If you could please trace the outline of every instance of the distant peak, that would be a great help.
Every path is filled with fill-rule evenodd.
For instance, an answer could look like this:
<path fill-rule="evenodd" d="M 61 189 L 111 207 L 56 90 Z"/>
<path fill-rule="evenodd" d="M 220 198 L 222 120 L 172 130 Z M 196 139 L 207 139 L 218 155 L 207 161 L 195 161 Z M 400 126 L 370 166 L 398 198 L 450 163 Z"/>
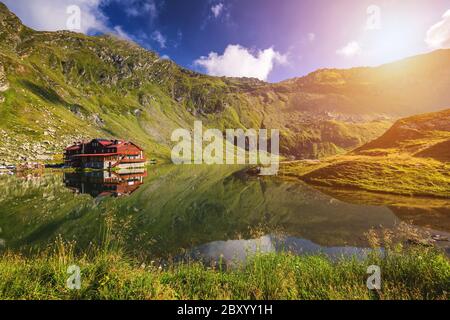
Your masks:
<path fill-rule="evenodd" d="M 9 9 L 4 3 L 0 1 L 0 21 L 4 27 L 6 22 L 7 25 L 15 26 L 13 27 L 19 27 L 17 26 L 23 27 L 23 24 L 21 20 L 11 11 Z"/>
<path fill-rule="evenodd" d="M 16 17 L 14 18 L 18 19 L 16 15 L 10 11 L 8 7 L 2 2 L 0 0 L 0 13 L 3 17 L 3 15 L 7 15 L 12 17 Z"/>

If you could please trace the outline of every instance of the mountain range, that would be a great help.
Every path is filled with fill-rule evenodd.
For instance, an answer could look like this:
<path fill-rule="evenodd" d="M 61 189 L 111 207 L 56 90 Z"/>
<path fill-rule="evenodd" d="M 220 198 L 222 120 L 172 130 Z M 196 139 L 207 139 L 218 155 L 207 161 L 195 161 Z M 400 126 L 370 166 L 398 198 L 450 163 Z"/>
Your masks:
<path fill-rule="evenodd" d="M 215 77 L 205 75 L 186 69 L 135 44 L 112 35 L 90 36 L 67 31 L 49 32 L 34 31 L 23 24 L 4 4 L 0 3 L 0 129 L 3 138 L 0 142 L 0 162 L 11 163 L 28 160 L 58 161 L 64 147 L 76 141 L 98 137 L 128 139 L 142 146 L 148 155 L 155 158 L 168 159 L 173 144 L 170 140 L 172 131 L 177 128 L 192 128 L 195 120 L 202 120 L 205 127 L 221 129 L 256 128 L 281 129 L 280 152 L 289 159 L 315 159 L 352 150 L 381 136 L 400 117 L 441 110 L 450 105 L 450 50 L 440 50 L 374 68 L 364 67 L 345 70 L 333 69 L 318 70 L 306 76 L 277 83 L 267 83 L 256 79 Z"/>
<path fill-rule="evenodd" d="M 387 132 L 380 137 L 344 155 L 331 156 L 317 161 L 299 161 L 283 164 L 282 169 L 282 175 L 299 178 L 310 184 L 323 187 L 331 187 L 327 192 L 345 189 L 411 196 L 439 197 L 449 199 L 450 193 L 450 109 L 441 111 L 417 115 L 398 120 Z M 399 199 L 395 199 L 393 203 L 398 203 Z"/>

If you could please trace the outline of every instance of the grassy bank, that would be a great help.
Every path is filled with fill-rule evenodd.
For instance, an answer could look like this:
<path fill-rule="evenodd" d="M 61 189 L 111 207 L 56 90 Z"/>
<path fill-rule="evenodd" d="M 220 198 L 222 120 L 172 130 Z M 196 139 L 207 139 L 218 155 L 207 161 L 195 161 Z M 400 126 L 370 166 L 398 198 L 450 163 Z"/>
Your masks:
<path fill-rule="evenodd" d="M 188 263 L 162 268 L 151 263 L 147 265 L 129 258 L 119 250 L 93 250 L 80 256 L 75 254 L 73 246 L 59 242 L 54 248 L 30 259 L 14 253 L 4 253 L 0 259 L 0 299 L 448 299 L 450 288 L 450 264 L 448 259 L 441 253 L 432 248 L 418 247 L 405 249 L 400 246 L 387 251 L 387 255 L 371 254 L 365 259 L 343 258 L 334 262 L 323 256 L 294 256 L 288 253 L 258 254 L 248 260 L 246 264 L 236 268 L 224 270 L 218 267 L 208 267 L 199 263 Z M 366 286 L 367 275 L 366 270 L 369 265 L 377 265 L 381 267 L 382 277 L 382 288 L 379 292 L 369 291 Z M 81 268 L 81 290 L 69 290 L 65 284 L 69 276 L 66 269 L 74 263 Z"/>
<path fill-rule="evenodd" d="M 406 154 L 401 155 L 393 155 L 380 157 L 370 156 L 350 155 L 336 156 L 313 162 L 309 161 L 301 161 L 288 163 L 281 165 L 281 176 L 298 178 L 310 184 L 319 186 L 369 191 L 374 192 L 412 196 L 420 196 L 450 198 L 450 184 L 449 163 L 440 162 L 432 159 L 425 159 L 412 157 Z"/>

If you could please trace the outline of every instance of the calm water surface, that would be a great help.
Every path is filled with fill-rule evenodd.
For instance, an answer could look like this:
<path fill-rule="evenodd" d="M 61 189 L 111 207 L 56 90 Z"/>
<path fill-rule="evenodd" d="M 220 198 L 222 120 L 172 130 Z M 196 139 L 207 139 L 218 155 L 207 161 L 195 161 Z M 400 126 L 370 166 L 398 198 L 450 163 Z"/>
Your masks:
<path fill-rule="evenodd" d="M 315 189 L 300 182 L 282 180 L 278 178 L 263 178 L 249 177 L 243 173 L 241 167 L 213 166 L 154 166 L 146 171 L 122 174 L 98 173 L 48 173 L 37 175 L 0 177 L 0 250 L 7 249 L 26 252 L 50 246 L 60 234 L 65 240 L 75 240 L 79 250 L 85 250 L 91 243 L 99 245 L 106 234 L 133 255 L 154 259 L 183 258 L 202 260 L 240 260 L 256 250 L 266 252 L 288 250 L 298 254 L 304 254 L 321 252 L 333 257 L 343 255 L 365 255 L 368 244 L 365 235 L 371 228 L 393 228 L 402 221 L 434 234 L 450 236 L 450 200 L 436 200 L 374 195 L 369 193 L 343 192 Z M 443 242 L 438 244 L 445 247 L 448 243 Z"/>

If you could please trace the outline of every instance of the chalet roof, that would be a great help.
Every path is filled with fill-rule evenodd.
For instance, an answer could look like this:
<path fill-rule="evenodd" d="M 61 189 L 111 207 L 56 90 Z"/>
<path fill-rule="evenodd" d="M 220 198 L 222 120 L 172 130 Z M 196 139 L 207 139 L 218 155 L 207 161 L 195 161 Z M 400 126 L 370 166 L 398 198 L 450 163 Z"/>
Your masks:
<path fill-rule="evenodd" d="M 98 157 L 117 156 L 117 155 L 122 156 L 124 155 L 135 156 L 139 155 L 139 153 L 127 151 L 123 152 L 109 153 L 100 153 L 82 154 L 77 154 L 72 156 L 75 157 L 89 157 L 89 156 L 93 157 L 97 156 Z"/>
<path fill-rule="evenodd" d="M 85 145 L 89 145 L 95 142 L 106 148 L 116 148 L 120 149 L 130 147 L 134 147 L 141 151 L 143 151 L 143 149 L 134 143 L 129 141 L 115 139 L 111 140 L 105 139 L 94 139 L 88 143 L 79 143 L 72 146 L 67 147 L 65 150 L 69 151 L 74 150 L 79 150 L 81 149 L 83 144 Z"/>
<path fill-rule="evenodd" d="M 102 145 L 103 146 L 109 146 L 115 143 L 115 141 L 114 140 L 100 139 L 94 139 L 89 143 L 93 143 L 95 141 Z"/>
<path fill-rule="evenodd" d="M 119 155 L 119 153 L 96 153 L 94 154 L 78 154 L 73 156 L 76 157 L 81 157 L 98 156 L 104 156 L 102 157 L 108 156 Z"/>
<path fill-rule="evenodd" d="M 74 145 L 67 147 L 66 150 L 77 150 L 81 149 L 81 145 Z"/>
<path fill-rule="evenodd" d="M 129 144 L 134 146 L 141 151 L 144 151 L 141 147 L 134 143 L 130 141 Z"/>

